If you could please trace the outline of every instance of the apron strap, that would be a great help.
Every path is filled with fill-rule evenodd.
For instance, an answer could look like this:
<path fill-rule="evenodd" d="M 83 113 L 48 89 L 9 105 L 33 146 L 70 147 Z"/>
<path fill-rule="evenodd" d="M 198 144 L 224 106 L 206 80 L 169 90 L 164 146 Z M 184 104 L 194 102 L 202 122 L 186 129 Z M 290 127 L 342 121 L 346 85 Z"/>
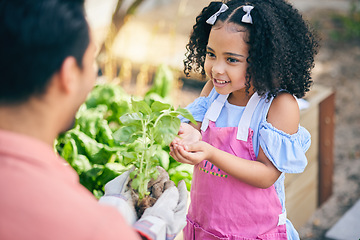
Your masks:
<path fill-rule="evenodd" d="M 279 215 L 278 226 L 285 224 L 286 224 L 287 215 L 286 211 L 280 214 Z"/>
<path fill-rule="evenodd" d="M 249 130 L 251 119 L 258 103 L 260 101 L 261 97 L 255 92 L 251 97 L 249 101 L 246 106 L 238 125 L 237 140 L 247 141 L 248 137 Z"/>
<path fill-rule="evenodd" d="M 251 119 L 254 112 L 259 101 L 260 101 L 261 97 L 255 92 L 251 97 L 245 108 L 241 118 L 239 122 L 238 128 L 237 137 L 238 140 L 247 141 L 248 135 L 248 130 L 250 126 Z M 220 114 L 223 107 L 229 95 L 230 94 L 224 95 L 219 94 L 219 95 L 212 103 L 205 115 L 201 128 L 201 129 L 204 133 L 208 127 L 210 121 L 216 122 L 217 119 Z"/>
<path fill-rule="evenodd" d="M 212 103 L 205 115 L 204 119 L 202 123 L 201 129 L 204 133 L 205 132 L 209 124 L 209 120 L 210 121 L 216 122 L 217 119 L 220 114 L 221 110 L 222 110 L 223 106 L 227 99 L 229 94 L 225 95 L 221 95 L 221 93 Z"/>

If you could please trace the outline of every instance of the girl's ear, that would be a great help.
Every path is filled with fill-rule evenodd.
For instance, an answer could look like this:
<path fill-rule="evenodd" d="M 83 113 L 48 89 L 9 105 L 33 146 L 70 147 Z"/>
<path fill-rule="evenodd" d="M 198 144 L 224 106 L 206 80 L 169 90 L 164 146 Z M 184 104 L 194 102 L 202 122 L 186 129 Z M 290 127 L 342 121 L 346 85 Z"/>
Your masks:
<path fill-rule="evenodd" d="M 66 93 L 70 93 L 74 91 L 76 89 L 77 79 L 79 78 L 80 70 L 80 69 L 75 58 L 71 56 L 68 56 L 63 62 L 61 67 L 59 71 L 59 85 L 60 89 Z"/>

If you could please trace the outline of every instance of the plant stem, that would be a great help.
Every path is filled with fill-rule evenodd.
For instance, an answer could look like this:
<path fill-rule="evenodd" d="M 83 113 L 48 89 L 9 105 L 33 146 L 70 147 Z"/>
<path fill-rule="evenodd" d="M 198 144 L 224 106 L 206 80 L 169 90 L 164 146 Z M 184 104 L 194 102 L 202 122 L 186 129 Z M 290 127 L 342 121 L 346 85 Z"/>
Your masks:
<path fill-rule="evenodd" d="M 144 148 L 143 148 L 140 160 L 140 170 L 139 168 L 140 173 L 142 173 L 143 167 L 144 156 L 145 150 L 145 148 L 146 134 L 145 129 L 146 127 L 144 122 L 142 119 L 142 139 L 143 137 Z"/>
<path fill-rule="evenodd" d="M 168 113 L 165 112 L 160 115 L 159 116 L 156 120 L 154 124 L 154 127 L 155 129 L 160 119 L 164 116 L 168 114 Z"/>
<path fill-rule="evenodd" d="M 146 179 L 147 179 L 148 171 L 148 164 L 146 164 L 145 159 L 145 153 L 147 149 L 147 132 L 148 120 L 143 120 L 142 123 L 142 132 L 143 144 L 143 148 L 140 161 L 140 173 L 144 173 L 145 180 Z M 139 191 L 139 197 L 142 198 L 144 197 L 147 191 L 147 182 L 145 181 L 144 182 L 140 184 Z M 144 167 L 144 163 L 145 165 L 145 170 Z"/>

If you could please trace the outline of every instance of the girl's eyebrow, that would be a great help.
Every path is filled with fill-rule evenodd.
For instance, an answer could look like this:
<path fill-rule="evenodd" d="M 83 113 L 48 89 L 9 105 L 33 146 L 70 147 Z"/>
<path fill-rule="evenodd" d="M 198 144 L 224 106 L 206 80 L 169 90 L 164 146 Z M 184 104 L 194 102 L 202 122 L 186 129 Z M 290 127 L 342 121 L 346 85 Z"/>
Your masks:
<path fill-rule="evenodd" d="M 233 53 L 229 52 L 225 52 L 224 55 L 228 55 L 236 57 L 245 58 L 245 56 L 240 54 Z"/>
<path fill-rule="evenodd" d="M 228 55 L 241 58 L 245 58 L 245 56 L 241 54 L 238 54 L 230 52 L 225 52 L 224 55 Z M 210 51 L 214 52 L 214 50 L 210 47 L 208 46 L 206 47 L 208 51 Z"/>
<path fill-rule="evenodd" d="M 206 49 L 211 51 L 214 52 L 214 51 L 211 47 L 207 46 Z"/>

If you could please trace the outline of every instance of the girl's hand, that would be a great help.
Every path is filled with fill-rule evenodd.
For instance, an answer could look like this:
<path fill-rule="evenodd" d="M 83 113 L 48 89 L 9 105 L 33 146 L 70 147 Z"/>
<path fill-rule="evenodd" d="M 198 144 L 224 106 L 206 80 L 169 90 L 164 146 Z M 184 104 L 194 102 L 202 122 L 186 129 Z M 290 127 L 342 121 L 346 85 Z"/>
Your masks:
<path fill-rule="evenodd" d="M 209 158 L 210 155 L 211 157 L 211 152 L 212 146 L 207 143 L 202 141 L 199 141 L 195 143 L 190 145 L 188 145 L 174 144 L 170 149 L 170 154 L 175 160 L 179 162 L 188 164 L 195 165 L 204 160 Z"/>
<path fill-rule="evenodd" d="M 190 146 L 197 143 L 202 140 L 201 139 L 202 137 L 200 131 L 196 129 L 192 126 L 191 125 L 186 123 L 182 123 L 178 134 L 179 137 L 175 138 L 170 144 L 170 154 L 175 160 L 179 162 L 186 163 L 194 165 L 196 164 L 198 159 L 189 158 L 188 153 L 188 146 Z"/>
<path fill-rule="evenodd" d="M 170 145 L 171 146 L 174 144 L 186 145 L 190 145 L 197 142 L 201 140 L 202 138 L 200 131 L 196 129 L 192 126 L 189 124 L 185 123 L 181 123 L 180 129 L 178 135 L 180 137 L 175 138 L 173 141 Z"/>

